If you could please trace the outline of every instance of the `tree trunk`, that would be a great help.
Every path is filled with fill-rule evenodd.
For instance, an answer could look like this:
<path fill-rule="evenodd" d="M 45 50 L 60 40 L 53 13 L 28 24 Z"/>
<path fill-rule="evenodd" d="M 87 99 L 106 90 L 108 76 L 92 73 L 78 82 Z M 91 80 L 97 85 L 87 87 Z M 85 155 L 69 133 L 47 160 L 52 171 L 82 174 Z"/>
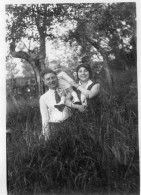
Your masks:
<path fill-rule="evenodd" d="M 85 36 L 87 41 L 93 46 L 97 49 L 103 58 L 103 62 L 104 68 L 106 75 L 106 76 L 109 86 L 110 91 L 112 92 L 113 88 L 113 84 L 112 75 L 108 65 L 107 55 L 103 48 L 100 47 L 100 43 L 96 42 L 94 39 L 90 38 L 90 37 L 87 32 L 85 32 Z"/>
<path fill-rule="evenodd" d="M 39 97 L 42 95 L 43 91 L 41 83 L 41 78 L 39 73 L 37 76 L 38 90 Z"/>
<path fill-rule="evenodd" d="M 103 62 L 105 71 L 106 74 L 106 77 L 108 81 L 110 91 L 112 92 L 113 90 L 113 81 L 111 72 L 109 68 L 106 54 L 103 52 L 103 56 L 102 54 L 103 58 L 104 64 Z"/>
<path fill-rule="evenodd" d="M 40 64 L 41 70 L 42 72 L 45 68 L 45 64 L 46 52 L 45 37 L 44 33 L 42 32 L 40 32 Z M 40 95 L 44 93 L 45 92 L 44 90 L 43 81 L 42 83 L 41 78 L 39 74 L 38 76 L 38 87 Z"/>
<path fill-rule="evenodd" d="M 41 70 L 44 70 L 45 66 L 45 62 L 44 61 L 46 56 L 46 52 L 45 41 L 45 37 L 41 32 L 40 39 L 40 62 Z"/>

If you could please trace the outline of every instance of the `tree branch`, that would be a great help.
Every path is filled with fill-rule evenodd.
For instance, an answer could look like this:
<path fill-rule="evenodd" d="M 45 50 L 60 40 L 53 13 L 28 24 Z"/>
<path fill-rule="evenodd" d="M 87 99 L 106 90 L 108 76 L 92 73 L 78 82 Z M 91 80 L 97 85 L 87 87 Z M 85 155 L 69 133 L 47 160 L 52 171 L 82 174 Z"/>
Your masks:
<path fill-rule="evenodd" d="M 104 61 L 104 68 L 106 72 L 107 79 L 109 84 L 109 86 L 112 92 L 113 85 L 113 81 L 112 77 L 111 72 L 108 65 L 108 56 L 106 52 L 105 52 L 103 48 L 102 49 L 100 45 L 100 41 L 98 41 L 97 35 L 96 37 L 97 39 L 96 40 L 92 39 L 88 33 L 87 34 L 87 30 L 86 28 L 84 32 L 86 40 L 93 46 L 95 47 L 102 56 Z"/>
<path fill-rule="evenodd" d="M 35 66 L 35 62 L 28 53 L 21 51 L 16 52 L 15 49 L 15 45 L 14 40 L 10 45 L 10 52 L 12 56 L 12 57 L 16 58 L 20 58 L 25 60 L 34 68 L 32 69 L 37 69 L 36 64 Z"/>
<path fill-rule="evenodd" d="M 35 15 L 34 8 L 33 10 L 35 17 L 35 21 L 37 28 L 40 34 L 40 19 L 39 8 L 37 4 L 37 16 Z M 32 6 L 32 8 L 33 8 L 33 7 Z"/>

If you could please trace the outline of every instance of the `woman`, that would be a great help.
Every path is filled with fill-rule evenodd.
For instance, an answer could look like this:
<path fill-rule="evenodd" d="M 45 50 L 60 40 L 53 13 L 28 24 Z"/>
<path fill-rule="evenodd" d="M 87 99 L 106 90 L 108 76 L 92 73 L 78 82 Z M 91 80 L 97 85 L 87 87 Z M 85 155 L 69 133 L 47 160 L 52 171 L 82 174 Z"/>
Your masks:
<path fill-rule="evenodd" d="M 100 84 L 93 81 L 92 80 L 92 72 L 90 66 L 83 64 L 78 66 L 76 71 L 79 82 L 78 84 L 76 83 L 73 84 L 73 86 L 77 89 L 78 95 L 80 99 L 81 100 L 84 95 L 87 99 L 87 105 L 85 111 L 79 114 L 81 115 L 79 115 L 83 120 L 85 122 L 95 122 L 93 121 L 99 122 L 100 116 L 100 101 L 99 97 L 100 89 Z"/>

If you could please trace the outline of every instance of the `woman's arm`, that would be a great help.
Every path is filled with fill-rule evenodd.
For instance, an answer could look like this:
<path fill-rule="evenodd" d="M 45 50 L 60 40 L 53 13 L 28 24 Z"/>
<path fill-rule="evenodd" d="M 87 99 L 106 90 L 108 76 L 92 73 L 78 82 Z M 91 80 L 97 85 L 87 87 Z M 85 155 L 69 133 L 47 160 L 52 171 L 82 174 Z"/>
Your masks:
<path fill-rule="evenodd" d="M 100 91 L 100 84 L 95 84 L 92 88 L 91 90 L 88 90 L 82 87 L 83 86 L 78 86 L 77 90 L 78 88 L 81 92 L 82 93 L 87 97 L 85 98 L 92 98 L 97 95 Z"/>

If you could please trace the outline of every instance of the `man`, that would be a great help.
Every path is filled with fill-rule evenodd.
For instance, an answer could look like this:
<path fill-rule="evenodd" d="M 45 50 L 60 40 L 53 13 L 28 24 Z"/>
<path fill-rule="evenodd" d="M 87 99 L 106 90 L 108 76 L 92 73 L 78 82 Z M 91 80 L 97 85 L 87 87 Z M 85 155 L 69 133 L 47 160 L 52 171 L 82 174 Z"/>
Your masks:
<path fill-rule="evenodd" d="M 42 73 L 41 75 L 43 79 L 44 85 L 48 87 L 48 91 L 40 97 L 40 109 L 42 120 L 42 133 L 45 137 L 46 141 L 49 137 L 51 128 L 50 127 L 55 124 L 56 128 L 60 128 L 59 127 L 62 123 L 64 124 L 65 122 L 68 123 L 71 116 L 71 110 L 67 107 L 71 107 L 77 109 L 81 112 L 83 112 L 85 109 L 83 105 L 77 105 L 68 100 L 66 100 L 65 104 L 66 106 L 61 109 L 63 110 L 58 110 L 55 106 L 61 98 L 60 97 L 61 95 L 61 91 L 59 91 L 58 86 L 58 82 L 57 77 L 55 72 L 50 69 L 45 69 Z"/>

